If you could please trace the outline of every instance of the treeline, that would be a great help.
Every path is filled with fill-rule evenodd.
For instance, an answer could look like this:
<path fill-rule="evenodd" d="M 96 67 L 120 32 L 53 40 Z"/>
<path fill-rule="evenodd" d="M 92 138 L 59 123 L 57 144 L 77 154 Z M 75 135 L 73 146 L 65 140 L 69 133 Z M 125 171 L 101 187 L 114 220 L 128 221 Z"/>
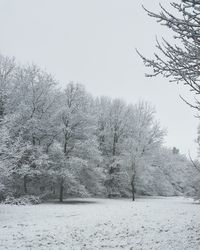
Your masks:
<path fill-rule="evenodd" d="M 151 105 L 145 102 L 140 102 L 133 105 L 127 105 L 123 100 L 104 97 L 95 98 L 88 93 L 81 84 L 68 83 L 63 90 L 59 89 L 59 83 L 49 74 L 34 65 L 23 66 L 16 64 L 15 60 L 1 55 L 0 62 L 0 199 L 3 200 L 10 196 L 17 197 L 28 194 L 41 196 L 45 199 L 58 198 L 62 202 L 64 197 L 73 196 L 130 197 L 135 198 L 135 191 L 139 194 L 179 195 L 188 192 L 195 191 L 196 173 L 187 159 L 176 150 L 167 149 L 163 147 L 163 140 L 166 133 L 155 119 L 155 110 Z"/>

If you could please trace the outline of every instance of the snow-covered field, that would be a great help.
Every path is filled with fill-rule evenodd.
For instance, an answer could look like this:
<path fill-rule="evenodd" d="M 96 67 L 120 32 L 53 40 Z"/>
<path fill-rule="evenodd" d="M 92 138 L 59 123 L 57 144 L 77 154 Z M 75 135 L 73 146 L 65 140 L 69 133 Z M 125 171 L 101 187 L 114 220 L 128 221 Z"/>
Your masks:
<path fill-rule="evenodd" d="M 200 249 L 200 205 L 194 203 L 190 200 L 182 198 L 163 198 L 156 197 L 152 198 L 140 198 L 133 202 L 129 200 L 84 199 L 79 199 L 80 203 L 75 200 L 70 201 L 65 204 L 46 204 L 31 206 L 20 206 L 0 205 L 0 250 L 8 249 L 13 250 L 19 249 L 54 250 L 76 249 L 78 250 L 85 249 L 117 249 L 148 250 L 152 249 L 169 250 L 186 250 Z"/>

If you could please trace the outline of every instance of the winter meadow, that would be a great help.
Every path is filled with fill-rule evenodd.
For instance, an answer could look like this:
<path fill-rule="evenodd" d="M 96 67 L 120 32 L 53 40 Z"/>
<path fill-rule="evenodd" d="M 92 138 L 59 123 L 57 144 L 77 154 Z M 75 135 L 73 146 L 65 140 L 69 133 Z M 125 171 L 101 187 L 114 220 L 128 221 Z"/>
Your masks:
<path fill-rule="evenodd" d="M 21 2 L 0 0 L 0 23 L 5 18 L 10 19 L 13 26 L 9 32 L 6 25 L 2 30 L 0 62 L 0 250 L 94 250 L 98 249 L 161 250 L 200 250 L 200 167 L 199 154 L 195 154 L 188 142 L 191 140 L 198 152 L 200 145 L 200 128 L 196 126 L 194 138 L 191 133 L 188 121 L 192 124 L 199 121 L 200 103 L 199 97 L 200 91 L 200 0 L 178 0 L 174 2 L 158 1 L 151 5 L 148 1 L 137 3 L 121 0 L 106 2 L 86 0 L 84 6 L 82 1 L 60 1 L 61 7 L 55 0 L 45 1 L 40 5 L 39 1 Z M 120 51 L 120 44 L 130 43 L 126 33 L 129 26 L 137 45 L 136 51 L 125 58 L 125 51 Z M 150 47 L 144 37 L 145 21 L 150 26 L 145 36 L 154 36 L 153 28 L 162 26 L 160 37 Z M 111 82 L 89 84 L 91 78 L 87 74 L 87 67 L 94 79 L 100 77 L 111 79 L 116 76 Z M 136 17 L 134 24 L 129 21 L 133 14 L 132 9 L 143 14 Z M 64 48 L 59 37 L 66 28 L 66 35 Z M 118 79 L 131 78 L 133 71 L 133 79 L 130 86 Z M 135 67 L 129 69 L 125 60 L 133 60 Z M 80 52 L 75 63 L 70 55 L 71 51 L 76 55 L 76 51 Z M 67 24 L 67 15 L 70 19 L 76 12 L 78 17 Z M 82 29 L 91 36 L 88 40 L 83 36 Z M 116 67 L 107 69 L 110 61 Z M 110 50 L 117 54 L 112 60 Z M 51 21 L 53 12 L 58 20 Z M 119 43 L 112 41 L 115 36 L 119 38 Z M 105 66 L 98 67 L 98 59 Z M 121 61 L 119 69 L 115 59 Z M 56 38 L 52 43 L 49 34 Z M 68 53 L 63 49 L 69 45 Z M 76 78 L 70 81 L 68 75 Z M 163 124 L 163 120 L 169 120 L 167 124 Z M 139 36 L 143 37 L 141 41 L 137 40 Z M 159 84 L 152 83 L 158 79 Z M 172 87 L 178 83 L 177 89 Z M 50 50 L 54 43 L 55 49 Z M 11 39 L 12 31 L 15 37 Z M 35 38 L 40 36 L 40 42 Z M 102 51 L 97 52 L 102 45 Z M 95 59 L 90 62 L 89 58 Z"/>

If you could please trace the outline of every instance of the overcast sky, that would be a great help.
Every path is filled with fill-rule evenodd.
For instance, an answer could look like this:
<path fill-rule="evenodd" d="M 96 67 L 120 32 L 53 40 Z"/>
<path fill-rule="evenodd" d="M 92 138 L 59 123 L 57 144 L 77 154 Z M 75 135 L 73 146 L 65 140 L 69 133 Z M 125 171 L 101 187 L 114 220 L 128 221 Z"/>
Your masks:
<path fill-rule="evenodd" d="M 140 5 L 144 4 L 148 8 L 154 11 L 158 10 L 158 1 L 140 0 L 0 0 L 0 52 L 5 55 L 15 56 L 20 63 L 33 62 L 54 75 L 63 85 L 72 80 L 84 84 L 89 92 L 96 96 L 103 95 L 122 98 L 129 103 L 134 103 L 142 99 L 150 102 L 156 107 L 158 119 L 163 127 L 167 128 L 168 132 L 166 139 L 166 145 L 171 147 L 175 146 L 179 148 L 182 153 L 187 153 L 189 149 L 194 157 L 197 153 L 195 140 L 197 133 L 198 120 L 194 116 L 195 112 L 180 100 L 179 93 L 190 99 L 189 91 L 183 87 L 175 85 L 160 77 L 150 79 L 143 76 L 147 70 L 134 50 L 137 48 L 147 56 L 151 56 L 155 48 L 155 36 L 164 37 L 170 40 L 170 34 L 164 27 L 160 27 L 155 21 L 148 17 Z M 163 1 L 164 5 L 168 7 L 167 0 Z"/>

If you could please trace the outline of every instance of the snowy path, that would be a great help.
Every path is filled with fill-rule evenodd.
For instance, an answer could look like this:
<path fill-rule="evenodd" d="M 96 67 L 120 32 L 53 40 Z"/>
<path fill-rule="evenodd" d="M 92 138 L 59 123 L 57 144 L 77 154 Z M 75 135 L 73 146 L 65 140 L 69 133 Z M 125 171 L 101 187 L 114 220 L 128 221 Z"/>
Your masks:
<path fill-rule="evenodd" d="M 82 250 L 108 249 L 157 250 L 200 250 L 200 205 L 194 204 L 189 200 L 182 198 L 149 198 L 145 199 L 139 199 L 135 202 L 128 200 L 83 199 L 82 201 L 92 203 L 75 204 L 47 204 L 32 206 L 19 206 L 0 205 L 0 250 L 6 249 L 13 250 L 19 249 L 50 250 Z"/>

